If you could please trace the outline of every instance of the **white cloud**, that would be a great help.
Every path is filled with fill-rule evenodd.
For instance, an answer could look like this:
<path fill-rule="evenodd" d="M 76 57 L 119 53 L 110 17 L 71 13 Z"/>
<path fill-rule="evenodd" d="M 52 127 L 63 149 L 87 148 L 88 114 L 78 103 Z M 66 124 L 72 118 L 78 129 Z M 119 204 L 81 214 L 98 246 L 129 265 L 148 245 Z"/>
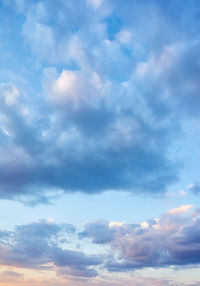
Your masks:
<path fill-rule="evenodd" d="M 180 207 L 169 210 L 168 213 L 171 215 L 175 215 L 187 213 L 193 206 L 191 205 L 184 205 L 180 206 Z"/>
<path fill-rule="evenodd" d="M 142 228 L 148 228 L 149 227 L 149 223 L 147 222 L 143 222 L 140 224 Z"/>
<path fill-rule="evenodd" d="M 59 105 L 68 104 L 72 104 L 71 109 L 75 108 L 76 109 L 84 107 L 86 105 L 96 108 L 99 104 L 100 99 L 106 95 L 106 91 L 109 87 L 109 83 L 102 80 L 100 76 L 96 73 L 88 73 L 84 74 L 83 72 L 78 70 L 74 71 L 70 70 L 64 70 L 58 75 L 51 69 L 47 69 L 45 73 L 46 73 L 44 83 L 45 90 L 49 95 L 50 100 L 55 103 Z"/>
<path fill-rule="evenodd" d="M 98 8 L 102 5 L 103 1 L 104 0 L 87 0 L 94 8 Z"/>
<path fill-rule="evenodd" d="M 120 32 L 116 34 L 116 38 L 119 42 L 123 44 L 127 44 L 131 43 L 132 37 L 132 33 L 129 31 L 125 30 L 121 30 Z"/>
<path fill-rule="evenodd" d="M 185 196 L 187 194 L 186 191 L 182 190 L 180 190 L 179 193 L 180 196 Z"/>
<path fill-rule="evenodd" d="M 119 226 L 120 227 L 126 224 L 125 222 L 118 222 L 113 221 L 109 222 L 109 227 L 112 227 L 110 228 L 115 227 Z"/>
<path fill-rule="evenodd" d="M 0 86 L 0 91 L 4 99 L 5 104 L 9 106 L 11 106 L 15 104 L 16 104 L 17 101 L 19 97 L 19 91 L 13 84 L 9 83 L 1 83 Z"/>

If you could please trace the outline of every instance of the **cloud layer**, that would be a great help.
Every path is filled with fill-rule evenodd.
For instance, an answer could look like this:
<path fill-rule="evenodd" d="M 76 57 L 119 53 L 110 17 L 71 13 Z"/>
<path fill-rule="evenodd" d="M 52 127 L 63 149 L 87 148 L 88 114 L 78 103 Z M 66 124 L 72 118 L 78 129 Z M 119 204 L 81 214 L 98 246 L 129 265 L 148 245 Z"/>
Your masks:
<path fill-rule="evenodd" d="M 1 267 L 10 267 L 2 273 L 2 277 L 11 279 L 14 277 L 19 280 L 23 278 L 21 274 L 18 270 L 28 269 L 32 271 L 42 271 L 46 273 L 55 272 L 60 281 L 70 279 L 84 282 L 84 279 L 89 279 L 87 283 L 98 283 L 99 279 L 106 279 L 106 273 L 116 273 L 127 272 L 150 268 L 181 267 L 198 267 L 200 260 L 200 245 L 199 241 L 200 235 L 200 218 L 198 209 L 191 213 L 189 209 L 184 206 L 175 209 L 179 211 L 174 212 L 170 211 L 157 218 L 138 224 L 128 224 L 124 222 L 112 222 L 103 221 L 87 223 L 85 227 L 81 232 L 77 230 L 70 224 L 57 224 L 51 221 L 44 221 L 34 222 L 29 224 L 16 226 L 13 231 L 0 231 L 0 249 L 1 253 L 0 262 Z M 103 249 L 96 254 L 86 254 L 78 248 L 84 243 L 88 243 L 86 249 L 91 249 L 96 244 Z M 148 279 L 147 281 L 153 285 L 171 285 L 171 281 L 166 280 Z M 145 279 L 136 275 L 132 285 L 141 285 Z M 14 273 L 8 272 L 13 270 L 15 269 Z M 78 245 L 74 248 L 74 244 Z"/>

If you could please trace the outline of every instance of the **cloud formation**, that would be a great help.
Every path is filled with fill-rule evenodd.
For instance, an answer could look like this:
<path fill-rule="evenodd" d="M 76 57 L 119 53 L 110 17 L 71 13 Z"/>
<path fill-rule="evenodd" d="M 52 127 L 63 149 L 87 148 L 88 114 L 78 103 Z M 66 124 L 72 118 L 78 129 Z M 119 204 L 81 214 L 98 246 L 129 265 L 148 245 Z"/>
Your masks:
<path fill-rule="evenodd" d="M 1 253 L 0 262 L 1 265 L 22 268 L 46 270 L 57 269 L 58 275 L 68 275 L 84 277 L 93 277 L 97 276 L 97 271 L 93 267 L 102 263 L 102 256 L 87 255 L 80 251 L 66 249 L 60 245 L 67 245 L 70 234 L 74 234 L 75 229 L 72 225 L 68 224 L 59 225 L 52 222 L 44 221 L 40 221 L 40 222 L 16 226 L 15 231 L 5 232 L 1 231 L 0 240 L 0 249 Z"/>
<path fill-rule="evenodd" d="M 2 0 L 0 6 L 1 29 L 0 36 L 0 199 L 16 200 L 32 206 L 39 204 L 49 204 L 58 197 L 66 193 L 78 192 L 90 195 L 110 191 L 156 196 L 163 196 L 169 189 L 168 198 L 182 200 L 186 192 L 173 190 L 172 187 L 183 175 L 180 190 L 190 176 L 199 176 L 194 170 L 199 168 L 194 163 L 198 148 L 194 143 L 199 136 L 199 124 L 200 92 L 199 79 L 200 69 L 199 52 L 200 44 L 199 35 L 200 23 L 199 19 L 200 11 L 199 0 L 170 0 L 166 1 L 154 0 L 123 0 L 67 0 Z M 24 225 L 17 225 L 13 231 L 0 230 L 0 264 L 3 268 L 0 275 L 0 285 L 6 281 L 12 285 L 34 285 L 35 282 L 27 280 L 14 270 L 23 268 L 33 271 L 55 272 L 60 280 L 38 280 L 36 285 L 81 285 L 85 283 L 89 285 L 171 285 L 172 281 L 155 279 L 146 279 L 136 274 L 133 281 L 115 281 L 103 280 L 101 273 L 125 272 L 147 268 L 195 266 L 200 263 L 200 230 L 199 208 L 191 214 L 193 202 L 183 202 L 181 206 L 170 210 L 159 218 L 135 224 L 111 221 L 88 222 L 84 229 L 77 231 L 73 225 L 41 221 Z M 104 254 L 92 254 L 70 246 L 71 240 L 104 250 Z M 191 177 L 189 181 L 194 183 L 187 187 L 195 196 L 200 193 L 198 178 Z M 188 175 L 186 171 L 191 165 L 193 174 Z M 191 147 L 187 142 L 191 140 Z M 187 198 L 192 194 L 187 193 Z"/>
<path fill-rule="evenodd" d="M 27 49 L 23 59 L 28 71 L 27 75 L 23 74 L 24 83 L 8 77 L 1 85 L 1 129 L 0 194 L 1 198 L 17 199 L 34 204 L 47 202 L 61 192 L 71 192 L 98 193 L 108 190 L 121 190 L 137 193 L 163 194 L 171 184 L 177 181 L 180 165 L 175 155 L 177 142 L 181 137 L 181 126 L 191 113 L 194 120 L 199 120 L 199 86 L 197 74 L 199 74 L 198 53 L 199 42 L 197 37 L 198 23 L 196 19 L 199 9 L 196 0 L 191 5 L 170 1 L 166 4 L 156 0 L 146 5 L 146 1 L 127 1 L 126 5 L 121 5 L 119 1 L 79 1 L 76 5 L 71 1 L 30 1 L 28 5 L 23 1 L 4 0 L 2 8 L 10 11 L 14 17 L 21 16 L 20 21 L 16 27 L 16 33 L 21 36 L 20 48 Z M 146 28 L 150 26 L 153 28 L 146 34 Z M 29 61 L 35 64 L 27 66 Z"/>
<path fill-rule="evenodd" d="M 55 272 L 59 281 L 76 281 L 80 281 L 80 286 L 87 279 L 87 283 L 100 283 L 100 279 L 105 279 L 105 285 L 114 285 L 106 279 L 106 273 L 117 273 L 135 271 L 147 268 L 165 268 L 170 266 L 174 268 L 181 267 L 195 267 L 199 265 L 200 249 L 200 220 L 199 211 L 198 209 L 191 214 L 180 212 L 173 213 L 168 212 L 157 218 L 146 221 L 139 224 L 128 224 L 125 222 L 103 221 L 87 223 L 83 231 L 79 232 L 70 224 L 58 224 L 48 221 L 43 221 L 35 222 L 25 225 L 17 225 L 13 231 L 0 231 L 0 249 L 1 253 L 0 264 L 3 267 L 10 267 L 1 274 L 0 278 L 10 281 L 16 277 L 16 281 L 24 279 L 18 270 L 28 269 L 32 271 L 44 271 L 48 277 L 48 272 Z M 140 285 L 149 281 L 149 285 L 174 285 L 171 280 L 148 279 L 138 276 L 136 271 L 133 281 L 129 285 Z M 79 244 L 86 243 L 93 247 L 97 245 L 104 251 L 94 254 L 89 254 L 85 253 L 79 249 L 73 249 L 71 242 Z M 115 284 L 118 285 L 117 279 Z"/>
<path fill-rule="evenodd" d="M 170 211 L 159 218 L 154 219 L 140 224 L 131 224 L 115 222 L 96 222 L 87 224 L 84 232 L 80 233 L 80 237 L 87 237 L 91 239 L 93 243 L 100 244 L 110 245 L 113 255 L 106 261 L 105 266 L 109 271 L 120 272 L 146 268 L 147 267 L 158 267 L 192 265 L 199 264 L 200 242 L 199 244 L 200 230 L 200 221 L 198 212 L 194 212 L 193 216 L 183 214 L 186 210 L 185 206 L 182 206 L 174 210 L 181 210 L 179 211 Z"/>

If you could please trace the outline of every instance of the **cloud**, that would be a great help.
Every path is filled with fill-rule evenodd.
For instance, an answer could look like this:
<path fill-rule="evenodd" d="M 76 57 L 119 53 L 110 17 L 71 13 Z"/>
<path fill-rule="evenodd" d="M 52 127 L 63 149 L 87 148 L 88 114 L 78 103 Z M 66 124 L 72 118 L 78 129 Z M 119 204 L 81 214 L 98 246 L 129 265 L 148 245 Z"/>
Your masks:
<path fill-rule="evenodd" d="M 144 223 L 133 225 L 134 224 L 101 222 L 87 224 L 82 236 L 92 239 L 93 243 L 109 245 L 111 249 L 110 256 L 105 263 L 105 267 L 110 271 L 119 272 L 129 271 L 137 269 L 142 269 L 148 267 L 158 267 L 191 265 L 195 265 L 199 263 L 200 245 L 198 241 L 200 233 L 199 228 L 200 224 L 199 215 L 197 214 L 195 218 L 189 215 L 181 216 L 182 214 L 192 206 L 183 207 L 183 206 L 174 210 L 172 214 L 168 212 L 159 218 L 150 220 Z"/>
<path fill-rule="evenodd" d="M 116 35 L 116 36 L 120 43 L 125 44 L 130 44 L 131 42 L 131 37 L 132 35 L 130 31 L 122 30 Z"/>
<path fill-rule="evenodd" d="M 87 42 L 86 40 L 89 33 L 90 37 L 90 41 L 93 42 L 105 33 L 104 25 L 100 21 L 100 16 L 98 12 L 104 1 L 97 0 L 93 1 L 78 1 L 77 6 L 78 4 L 79 10 L 72 2 L 64 3 L 59 0 L 60 2 L 52 1 L 47 4 L 40 2 L 31 1 L 29 5 L 23 4 L 23 8 L 20 8 L 20 4 L 16 3 L 15 7 L 24 15 L 25 19 L 22 29 L 22 32 L 26 42 L 29 46 L 33 54 L 44 61 L 52 64 L 65 63 L 74 66 L 74 57 L 77 53 L 71 50 L 72 44 L 77 35 L 80 40 L 81 46 L 83 41 L 83 49 L 87 48 Z M 105 15 L 106 11 L 104 12 L 101 11 L 101 16 Z M 12 7 L 11 1 L 7 1 Z M 93 29 L 90 28 L 92 24 Z M 78 53 L 78 49 L 76 49 Z"/>
<path fill-rule="evenodd" d="M 194 120 L 198 120 L 199 100 L 199 84 L 197 74 L 199 74 L 198 55 L 199 42 L 196 36 L 199 26 L 196 16 L 199 10 L 196 0 L 190 7 L 171 2 L 166 4 L 155 0 L 148 4 L 144 1 L 127 1 L 127 5 L 123 5 L 118 1 L 79 1 L 75 6 L 73 2 L 54 1 L 46 2 L 30 1 L 28 7 L 25 1 L 13 1 L 7 0 L 3 2 L 17 20 L 20 13 L 20 20 L 16 28 L 16 33 L 22 36 L 28 52 L 21 61 L 26 65 L 27 75 L 26 84 L 19 87 L 15 81 L 1 84 L 1 125 L 0 136 L 1 140 L 0 151 L 2 155 L 0 162 L 0 197 L 6 199 L 15 199 L 31 205 L 39 203 L 49 203 L 64 192 L 100 193 L 108 190 L 127 191 L 135 194 L 148 193 L 155 195 L 164 194 L 168 188 L 178 180 L 181 163 L 177 160 L 175 147 L 183 134 L 181 127 L 192 111 Z M 151 31 L 146 32 L 151 25 Z"/>
<path fill-rule="evenodd" d="M 1 276 L 3 276 L 17 279 L 18 278 L 23 276 L 23 275 L 13 271 L 3 271 L 1 274 Z"/>
<path fill-rule="evenodd" d="M 18 99 L 19 95 L 19 92 L 17 88 L 11 83 L 7 83 L 7 84 L 4 83 L 0 85 L 1 99 L 2 100 L 4 101 L 4 104 L 8 105 L 6 106 L 14 105 Z"/>
<path fill-rule="evenodd" d="M 15 271 L 11 270 L 4 270 L 6 271 L 2 271 L 0 274 L 0 285 L 2 285 L 1 283 L 3 283 L 7 285 L 17 285 L 15 284 L 19 285 L 19 284 L 24 282 L 24 275 Z"/>
<path fill-rule="evenodd" d="M 193 194 L 198 195 L 200 192 L 200 185 L 197 183 L 192 183 L 194 184 L 190 184 L 188 187 L 188 188 Z"/>
<path fill-rule="evenodd" d="M 177 208 L 175 208 L 173 209 L 168 211 L 169 214 L 172 215 L 183 214 L 189 211 L 193 206 L 191 205 L 183 205 Z"/>
<path fill-rule="evenodd" d="M 102 263 L 102 256 L 87 255 L 80 251 L 64 249 L 61 245 L 65 244 L 67 245 L 70 235 L 74 234 L 75 228 L 69 224 L 65 224 L 59 225 L 52 222 L 44 221 L 40 221 L 40 222 L 16 226 L 15 231 L 6 232 L 2 232 L 0 249 L 1 251 L 0 264 L 6 266 L 11 266 L 17 268 L 22 268 L 46 270 L 51 270 L 55 267 L 59 275 L 65 275 L 85 277 L 92 277 L 97 276 L 97 271 L 91 267 L 97 266 Z"/>
<path fill-rule="evenodd" d="M 103 222 L 93 223 L 88 223 L 85 227 L 85 228 L 84 232 L 80 232 L 79 235 L 80 238 L 89 237 L 87 238 L 92 238 L 92 242 L 97 244 L 108 243 L 112 241 L 114 232 L 112 231 L 114 230 L 110 229 L 106 222 L 102 221 Z"/>
<path fill-rule="evenodd" d="M 145 285 L 145 283 L 151 286 L 167 286 L 174 285 L 176 284 L 172 284 L 170 280 L 160 279 L 148 277 L 144 277 L 140 275 L 135 275 L 130 279 L 114 279 L 111 282 L 109 278 L 107 278 L 101 279 L 101 280 L 93 278 L 92 280 L 87 279 L 72 279 L 68 278 L 64 279 L 56 278 L 58 279 L 47 279 L 46 277 L 43 279 L 39 279 L 35 278 L 33 279 L 29 279 L 21 277 L 20 279 L 20 275 L 16 272 L 13 272 L 13 276 L 18 274 L 19 275 L 18 279 L 15 280 L 9 277 L 10 276 L 5 273 L 6 274 L 0 274 L 0 281 L 0 285 L 6 285 L 4 284 L 11 286 L 21 285 L 26 286 L 34 286 L 38 285 L 39 282 L 41 286 L 64 286 L 62 285 L 69 286 L 82 286 L 86 284 L 90 286 L 104 286 L 102 285 L 109 286 L 119 286 L 123 284 L 129 286 L 138 286 Z M 197 285 L 199 284 L 194 284 Z"/>
<path fill-rule="evenodd" d="M 102 5 L 103 1 L 104 0 L 88 0 L 88 2 L 96 8 L 98 8 Z"/>
<path fill-rule="evenodd" d="M 108 272 L 126 272 L 148 268 L 165 268 L 170 266 L 175 268 L 190 267 L 196 267 L 200 262 L 199 258 L 200 248 L 199 237 L 200 239 L 200 219 L 198 209 L 194 215 L 178 213 L 173 215 L 166 213 L 158 218 L 149 220 L 138 224 L 128 224 L 125 222 L 103 221 L 87 223 L 83 231 L 79 232 L 70 224 L 57 224 L 51 221 L 45 221 L 43 220 L 24 225 L 17 225 L 13 231 L 1 231 L 0 236 L 0 248 L 1 254 L 0 261 L 0 265 L 4 267 L 8 267 L 16 272 L 20 269 L 20 273 L 23 273 L 24 269 L 31 271 L 42 271 L 48 275 L 54 272 L 61 281 L 75 280 L 83 283 L 87 281 L 88 285 L 102 281 L 107 285 L 121 285 L 122 280 L 110 283 L 106 279 Z M 171 281 L 139 277 L 136 272 L 131 281 L 127 280 L 128 285 L 141 285 L 149 281 L 149 285 L 170 285 Z M 71 243 L 73 242 L 85 243 L 85 239 L 88 245 L 93 247 L 97 244 L 104 251 L 94 254 L 88 254 L 74 248 Z M 8 272 L 2 274 L 3 279 L 10 281 L 16 276 L 17 280 L 21 281 L 22 276 Z"/>
<path fill-rule="evenodd" d="M 53 70 L 49 70 L 45 84 L 45 91 L 48 95 L 44 102 L 35 109 L 35 104 L 29 104 L 29 99 L 23 98 L 24 102 L 13 106 L 2 105 L 2 122 L 5 122 L 2 131 L 4 133 L 2 149 L 3 156 L 0 162 L 1 175 L 0 180 L 2 198 L 11 198 L 26 201 L 23 197 L 27 196 L 32 204 L 49 202 L 49 199 L 61 191 L 71 192 L 80 191 L 87 193 L 97 193 L 107 190 L 124 190 L 136 192 L 143 192 L 160 193 L 164 192 L 168 184 L 176 180 L 176 165 L 165 156 L 164 151 L 167 147 L 165 140 L 170 131 L 165 128 L 155 127 L 144 120 L 132 110 L 127 107 L 119 107 L 118 103 L 109 101 L 106 95 L 110 88 L 109 83 L 105 82 L 98 74 L 94 73 L 87 79 L 82 72 L 65 70 L 57 77 L 52 78 Z M 144 142 L 149 142 L 148 147 Z"/>

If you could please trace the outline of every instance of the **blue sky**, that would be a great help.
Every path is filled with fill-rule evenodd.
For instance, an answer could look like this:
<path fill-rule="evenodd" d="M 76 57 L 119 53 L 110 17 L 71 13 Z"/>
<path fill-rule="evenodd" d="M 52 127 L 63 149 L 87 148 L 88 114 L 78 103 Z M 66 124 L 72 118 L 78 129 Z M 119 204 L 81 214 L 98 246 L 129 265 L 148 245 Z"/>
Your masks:
<path fill-rule="evenodd" d="M 142 285 L 200 285 L 199 267 L 200 259 L 200 211 L 199 206 L 200 184 L 199 174 L 200 118 L 199 76 L 200 70 L 199 48 L 200 8 L 197 0 L 150 1 L 124 0 L 44 0 L 1 0 L 0 5 L 0 183 L 0 285 L 48 286 L 119 285 L 137 286 Z"/>

